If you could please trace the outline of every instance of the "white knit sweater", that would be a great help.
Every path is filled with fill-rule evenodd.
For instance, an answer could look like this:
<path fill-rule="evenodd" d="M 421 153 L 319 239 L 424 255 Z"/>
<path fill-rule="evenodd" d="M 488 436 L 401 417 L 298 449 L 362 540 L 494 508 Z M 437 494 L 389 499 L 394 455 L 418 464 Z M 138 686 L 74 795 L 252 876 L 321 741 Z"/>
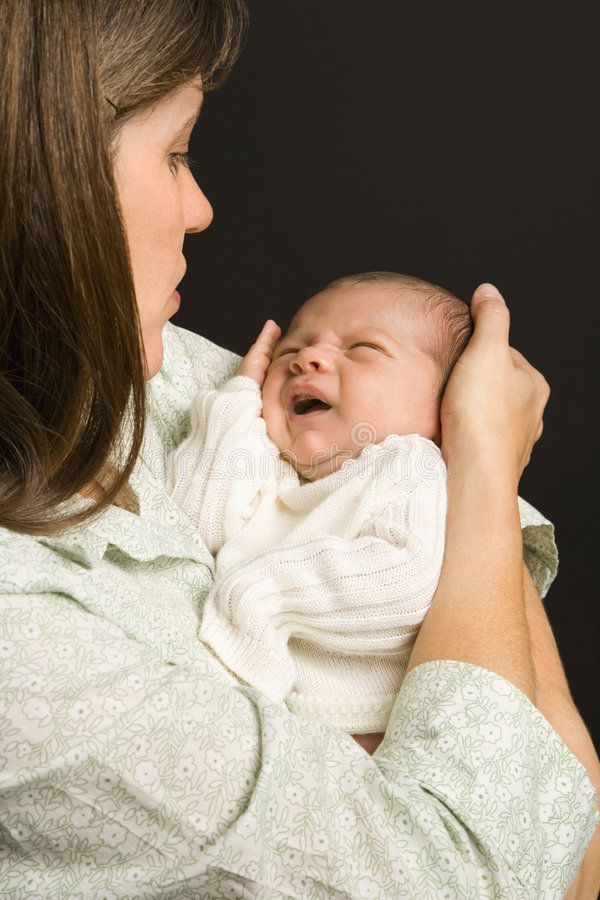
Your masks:
<path fill-rule="evenodd" d="M 216 560 L 216 583 L 206 599 L 199 635 L 239 678 L 300 714 L 358 734 L 384 730 L 398 692 L 416 634 L 435 592 L 443 558 L 446 503 L 446 470 L 438 447 L 420 435 L 390 436 L 381 444 L 367 446 L 357 459 L 346 461 L 338 471 L 314 482 L 302 482 L 267 435 L 261 412 L 261 391 L 252 379 L 237 375 L 217 390 L 198 395 L 192 409 L 192 432 L 170 461 L 169 488 L 198 528 Z M 554 573 L 552 531 L 543 538 L 537 532 L 533 544 L 543 544 L 537 582 L 543 592 Z M 550 524 L 528 507 L 539 519 L 532 524 L 536 530 Z"/>

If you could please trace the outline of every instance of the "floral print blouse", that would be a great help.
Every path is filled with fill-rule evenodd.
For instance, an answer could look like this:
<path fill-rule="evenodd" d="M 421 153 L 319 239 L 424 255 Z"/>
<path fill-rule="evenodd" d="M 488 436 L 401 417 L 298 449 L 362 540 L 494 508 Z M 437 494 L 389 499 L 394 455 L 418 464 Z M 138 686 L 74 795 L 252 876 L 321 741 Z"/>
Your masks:
<path fill-rule="evenodd" d="M 213 560 L 193 526 L 165 491 L 165 458 L 187 433 L 191 400 L 197 390 L 217 386 L 236 369 L 237 358 L 200 337 L 169 325 L 166 329 L 163 370 L 149 383 L 150 420 L 144 448 L 131 481 L 136 510 L 112 506 L 99 519 L 59 535 L 33 538 L 0 529 L 0 897 L 18 898 L 326 898 L 545 898 L 560 898 L 575 874 L 597 819 L 594 791 L 582 766 L 527 698 L 501 676 L 461 662 L 439 661 L 418 666 L 403 682 L 383 743 L 371 758 L 346 734 L 297 717 L 241 683 L 196 639 L 203 601 L 213 576 Z"/>

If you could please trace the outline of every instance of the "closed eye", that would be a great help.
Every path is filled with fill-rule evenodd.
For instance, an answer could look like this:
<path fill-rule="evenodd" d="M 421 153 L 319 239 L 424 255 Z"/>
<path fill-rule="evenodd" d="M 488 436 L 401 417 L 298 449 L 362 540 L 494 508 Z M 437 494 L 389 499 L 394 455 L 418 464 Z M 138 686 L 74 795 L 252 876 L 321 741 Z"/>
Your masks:
<path fill-rule="evenodd" d="M 352 345 L 349 349 L 353 349 L 357 347 L 364 347 L 372 349 L 379 351 L 382 351 L 382 348 L 374 344 L 367 342 L 359 342 Z"/>

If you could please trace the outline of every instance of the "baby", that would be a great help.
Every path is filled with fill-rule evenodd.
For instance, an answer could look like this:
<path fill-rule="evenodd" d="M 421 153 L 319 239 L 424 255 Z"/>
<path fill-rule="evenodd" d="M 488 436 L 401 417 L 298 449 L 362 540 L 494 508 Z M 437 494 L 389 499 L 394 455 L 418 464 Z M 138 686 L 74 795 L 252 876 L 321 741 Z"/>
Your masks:
<path fill-rule="evenodd" d="M 393 273 L 377 272 L 343 278 L 329 285 L 301 306 L 281 340 L 277 326 L 269 321 L 233 377 L 221 389 L 200 394 L 193 405 L 191 434 L 174 455 L 170 475 L 171 492 L 194 522 L 216 558 L 216 584 L 207 596 L 199 635 L 239 678 L 300 714 L 361 735 L 384 731 L 419 627 L 435 593 L 443 558 L 446 505 L 446 472 L 440 451 L 440 400 L 449 374 L 473 330 L 467 305 L 449 292 L 422 280 Z M 548 587 L 538 572 L 540 590 Z"/>

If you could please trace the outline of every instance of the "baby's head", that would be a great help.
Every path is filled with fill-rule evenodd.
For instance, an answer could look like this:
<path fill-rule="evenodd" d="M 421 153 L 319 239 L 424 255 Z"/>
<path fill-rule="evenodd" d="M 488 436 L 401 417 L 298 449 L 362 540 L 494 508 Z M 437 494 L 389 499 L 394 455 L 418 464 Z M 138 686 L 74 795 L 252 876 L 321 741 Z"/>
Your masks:
<path fill-rule="evenodd" d="M 358 456 L 366 444 L 381 442 L 390 434 L 418 434 L 440 443 L 439 409 L 442 394 L 453 365 L 473 332 L 468 306 L 449 291 L 416 278 L 383 271 L 344 277 L 331 283 L 302 306 L 276 347 L 263 388 L 263 414 L 270 437 L 303 477 L 313 481 L 334 471 L 348 458 Z"/>

